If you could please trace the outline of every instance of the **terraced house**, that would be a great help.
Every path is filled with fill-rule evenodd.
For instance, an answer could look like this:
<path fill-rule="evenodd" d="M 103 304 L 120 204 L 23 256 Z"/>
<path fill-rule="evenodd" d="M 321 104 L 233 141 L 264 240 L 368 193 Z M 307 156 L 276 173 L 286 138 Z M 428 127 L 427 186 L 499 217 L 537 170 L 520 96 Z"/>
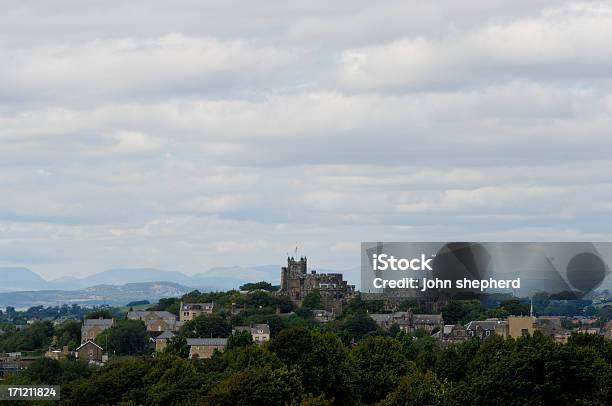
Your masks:
<path fill-rule="evenodd" d="M 85 319 L 81 331 L 81 343 L 87 342 L 88 340 L 95 341 L 96 337 L 101 333 L 114 325 L 114 319 L 105 319 L 101 317 L 97 319 Z"/>

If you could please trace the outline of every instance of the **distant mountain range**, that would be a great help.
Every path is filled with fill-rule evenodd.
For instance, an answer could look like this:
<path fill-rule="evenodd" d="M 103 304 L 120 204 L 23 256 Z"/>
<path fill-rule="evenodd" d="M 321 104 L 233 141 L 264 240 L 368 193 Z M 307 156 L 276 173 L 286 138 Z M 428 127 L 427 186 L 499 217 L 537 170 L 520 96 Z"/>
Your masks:
<path fill-rule="evenodd" d="M 160 298 L 181 296 L 193 290 L 193 288 L 170 282 L 148 282 L 144 283 L 130 283 L 122 285 L 100 285 L 78 290 L 46 290 L 11 292 L 0 293 L 0 307 L 12 306 L 18 309 L 41 305 L 45 307 L 67 304 L 77 304 L 83 306 L 89 306 L 106 304 L 111 305 L 123 305 L 136 300 L 148 300 L 156 303 Z"/>
<path fill-rule="evenodd" d="M 24 267 L 0 267 L 0 307 L 12 306 L 18 308 L 25 308 L 38 305 L 51 306 L 62 304 L 96 305 L 104 304 L 122 305 L 135 300 L 145 300 L 156 301 L 160 298 L 181 296 L 195 289 L 206 291 L 237 289 L 244 283 L 265 280 L 276 284 L 279 278 L 280 266 L 272 265 L 265 266 L 213 268 L 208 271 L 191 276 L 175 271 L 145 268 L 112 269 L 80 278 L 74 277 L 67 277 L 51 280 L 46 280 L 36 273 Z"/>
<path fill-rule="evenodd" d="M 134 300 L 148 300 L 155 301 L 163 297 L 180 296 L 193 290 L 209 291 L 237 289 L 242 285 L 249 282 L 267 281 L 273 284 L 279 284 L 281 265 L 264 265 L 262 266 L 243 267 L 237 266 L 212 268 L 207 271 L 190 276 L 180 272 L 150 268 L 138 268 L 112 269 L 80 278 L 74 277 L 63 277 L 58 279 L 46 280 L 36 273 L 24 267 L 0 267 L 0 307 L 12 306 L 22 308 L 38 305 L 50 306 L 64 303 L 89 304 L 124 304 Z M 340 271 L 351 284 L 359 284 L 359 267 L 345 271 Z M 318 272 L 339 272 L 327 270 L 318 270 Z"/>
<path fill-rule="evenodd" d="M 26 268 L 20 267 L 0 267 L 0 292 L 10 292 L 44 290 L 76 290 L 99 285 L 122 285 L 132 283 L 139 283 L 161 281 L 165 281 L 205 290 L 223 290 L 237 288 L 244 283 L 264 280 L 274 283 L 278 283 L 280 272 L 280 265 L 265 265 L 264 266 L 242 267 L 221 267 L 213 268 L 205 272 L 190 276 L 180 272 L 150 268 L 138 268 L 112 269 L 80 278 L 74 277 L 66 277 L 50 280 L 46 280 L 36 273 Z"/>

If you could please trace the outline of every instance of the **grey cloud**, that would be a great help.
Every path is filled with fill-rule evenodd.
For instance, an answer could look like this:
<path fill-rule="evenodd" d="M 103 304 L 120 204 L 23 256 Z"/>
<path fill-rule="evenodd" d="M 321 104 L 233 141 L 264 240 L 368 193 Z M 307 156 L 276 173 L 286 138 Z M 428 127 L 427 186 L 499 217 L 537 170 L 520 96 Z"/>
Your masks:
<path fill-rule="evenodd" d="M 607 2 L 579 2 L 540 1 L 408 2 L 399 1 L 275 2 L 78 2 L 3 2 L 0 23 L 0 177 L 0 264 L 29 266 L 49 277 L 121 267 L 150 266 L 196 273 L 213 266 L 279 263 L 296 241 L 317 267 L 344 269 L 357 265 L 360 241 L 409 240 L 610 240 L 612 173 L 612 92 L 610 46 L 612 10 Z"/>

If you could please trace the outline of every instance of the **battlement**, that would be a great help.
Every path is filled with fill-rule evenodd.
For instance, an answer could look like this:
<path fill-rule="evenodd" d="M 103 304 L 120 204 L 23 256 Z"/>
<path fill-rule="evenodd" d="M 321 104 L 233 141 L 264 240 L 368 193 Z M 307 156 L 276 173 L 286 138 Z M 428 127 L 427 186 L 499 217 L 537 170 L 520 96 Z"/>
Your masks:
<path fill-rule="evenodd" d="M 310 293 L 316 290 L 320 292 L 322 300 L 327 310 L 337 312 L 341 311 L 342 305 L 348 297 L 354 295 L 355 291 L 354 285 L 350 285 L 344 280 L 342 273 L 318 273 L 314 270 L 308 273 L 307 262 L 306 257 L 302 257 L 298 260 L 292 257 L 287 257 L 287 266 L 281 268 L 281 286 L 280 293 L 288 296 L 295 305 L 300 306 L 304 298 Z"/>

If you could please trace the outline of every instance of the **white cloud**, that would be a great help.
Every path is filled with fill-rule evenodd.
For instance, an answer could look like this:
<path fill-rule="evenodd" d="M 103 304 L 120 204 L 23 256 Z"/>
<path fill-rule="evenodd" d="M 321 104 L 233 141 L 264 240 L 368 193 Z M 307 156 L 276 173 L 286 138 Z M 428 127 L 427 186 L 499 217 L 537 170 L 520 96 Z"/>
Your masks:
<path fill-rule="evenodd" d="M 213 266 L 280 263 L 296 242 L 316 267 L 344 269 L 357 265 L 360 240 L 610 239 L 612 150 L 611 9 L 608 2 L 568 3 L 553 0 L 479 1 L 470 2 L 341 1 L 249 3 L 221 2 L 101 2 L 7 3 L 0 18 L 0 157 L 0 264 L 29 266 L 51 277 L 116 267 L 150 266 L 196 273 Z"/>
<path fill-rule="evenodd" d="M 35 99 L 76 100 L 82 103 L 89 103 L 95 99 L 120 96 L 153 97 L 160 93 L 172 95 L 176 89 L 184 89 L 188 92 L 198 92 L 215 86 L 214 80 L 233 81 L 248 81 L 279 70 L 297 61 L 297 55 L 289 50 L 251 44 L 244 40 L 220 40 L 212 38 L 189 37 L 181 34 L 168 34 L 155 38 L 97 39 L 86 43 L 41 45 L 29 48 L 0 50 L 0 57 L 7 62 L 0 65 L 0 89 L 10 97 Z"/>
<path fill-rule="evenodd" d="M 504 80 L 515 78 L 539 78 L 545 80 L 556 77 L 570 78 L 596 76 L 608 77 L 612 64 L 612 57 L 609 52 L 605 52 L 606 44 L 612 41 L 612 7 L 601 4 L 597 7 L 576 5 L 543 11 L 540 16 L 505 22 L 489 23 L 483 26 L 446 33 L 441 38 L 413 35 L 381 44 L 346 50 L 341 55 L 338 67 L 338 80 L 348 88 L 360 90 L 377 89 L 391 90 L 404 87 L 420 89 L 485 81 Z"/>

